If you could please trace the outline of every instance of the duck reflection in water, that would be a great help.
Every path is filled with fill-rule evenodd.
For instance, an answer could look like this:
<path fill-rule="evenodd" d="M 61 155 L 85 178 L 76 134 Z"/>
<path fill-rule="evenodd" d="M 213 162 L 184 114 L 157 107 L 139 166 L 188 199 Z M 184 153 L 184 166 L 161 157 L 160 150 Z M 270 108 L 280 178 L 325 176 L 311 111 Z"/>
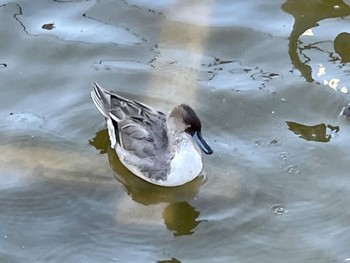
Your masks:
<path fill-rule="evenodd" d="M 196 220 L 200 213 L 186 201 L 193 199 L 198 194 L 200 186 L 203 184 L 203 177 L 199 177 L 192 181 L 184 185 L 177 187 L 166 188 L 151 184 L 133 175 L 120 161 L 114 150 L 110 147 L 110 143 L 107 129 L 98 132 L 95 137 L 88 142 L 103 154 L 107 153 L 109 162 L 116 178 L 124 187 L 129 196 L 135 201 L 143 205 L 149 205 L 161 203 L 168 203 L 163 212 L 164 223 L 169 230 L 173 232 L 175 236 L 189 235 L 193 234 L 193 230 L 201 221 Z"/>

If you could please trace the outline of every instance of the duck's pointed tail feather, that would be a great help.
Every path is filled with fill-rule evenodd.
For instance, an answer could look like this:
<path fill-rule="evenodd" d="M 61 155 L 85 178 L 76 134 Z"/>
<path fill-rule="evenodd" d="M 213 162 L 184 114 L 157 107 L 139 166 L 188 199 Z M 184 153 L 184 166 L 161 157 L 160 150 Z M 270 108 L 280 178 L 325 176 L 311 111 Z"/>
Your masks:
<path fill-rule="evenodd" d="M 105 118 L 109 118 L 109 112 L 111 107 L 110 100 L 110 96 L 108 92 L 107 92 L 101 87 L 96 83 L 94 81 L 93 86 L 93 88 L 91 92 L 91 97 L 93 101 L 97 108 L 100 112 Z"/>

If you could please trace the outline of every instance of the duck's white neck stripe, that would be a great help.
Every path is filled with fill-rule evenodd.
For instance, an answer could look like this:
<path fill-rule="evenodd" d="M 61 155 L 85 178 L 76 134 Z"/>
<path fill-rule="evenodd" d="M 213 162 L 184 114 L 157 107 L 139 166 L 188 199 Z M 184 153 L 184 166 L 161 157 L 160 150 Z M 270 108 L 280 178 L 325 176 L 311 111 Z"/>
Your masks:
<path fill-rule="evenodd" d="M 109 136 L 111 143 L 111 147 L 114 148 L 115 148 L 117 142 L 116 139 L 115 129 L 112 122 L 111 118 L 107 118 L 107 128 Z"/>

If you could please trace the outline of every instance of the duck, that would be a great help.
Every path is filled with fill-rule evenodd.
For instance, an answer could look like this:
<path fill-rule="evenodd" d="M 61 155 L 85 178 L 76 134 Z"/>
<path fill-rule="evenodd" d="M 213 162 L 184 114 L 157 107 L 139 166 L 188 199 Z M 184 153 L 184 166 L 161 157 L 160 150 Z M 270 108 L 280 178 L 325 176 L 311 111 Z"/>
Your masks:
<path fill-rule="evenodd" d="M 347 106 L 343 107 L 342 112 L 341 110 L 341 114 L 347 117 L 350 117 L 350 102 Z"/>
<path fill-rule="evenodd" d="M 115 151 L 122 164 L 132 173 L 145 181 L 158 186 L 171 187 L 180 186 L 192 181 L 200 175 L 203 169 L 202 152 L 209 155 L 214 152 L 204 139 L 201 132 L 201 121 L 193 109 L 188 104 L 180 104 L 174 107 L 168 115 L 149 106 L 135 100 L 130 100 L 119 95 L 117 93 L 105 90 L 101 86 L 94 82 L 91 92 L 91 98 L 98 110 L 105 118 L 110 141 L 110 145 Z"/>

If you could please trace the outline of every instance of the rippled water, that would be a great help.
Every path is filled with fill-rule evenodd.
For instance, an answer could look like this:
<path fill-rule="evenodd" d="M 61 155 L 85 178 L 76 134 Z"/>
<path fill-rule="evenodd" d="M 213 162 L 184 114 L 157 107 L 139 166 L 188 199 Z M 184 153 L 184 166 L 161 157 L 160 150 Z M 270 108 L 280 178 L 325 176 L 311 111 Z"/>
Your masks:
<path fill-rule="evenodd" d="M 339 114 L 348 101 L 350 48 L 349 33 L 350 2 L 346 0 L 200 1 L 50 1 L 46 0 L 9 2 L 2 0 L 0 4 L 0 69 L 2 93 L 0 97 L 0 209 L 0 262 L 326 262 L 350 262 L 350 236 L 348 204 L 350 200 L 349 158 L 350 120 Z M 166 112 L 176 103 L 187 102 L 196 109 L 203 122 L 203 134 L 214 151 L 213 156 L 205 156 L 205 178 L 199 178 L 185 186 L 169 189 L 150 185 L 133 176 L 122 165 L 110 147 L 103 119 L 93 105 L 89 94 L 93 80 L 121 94 L 150 104 Z"/>

